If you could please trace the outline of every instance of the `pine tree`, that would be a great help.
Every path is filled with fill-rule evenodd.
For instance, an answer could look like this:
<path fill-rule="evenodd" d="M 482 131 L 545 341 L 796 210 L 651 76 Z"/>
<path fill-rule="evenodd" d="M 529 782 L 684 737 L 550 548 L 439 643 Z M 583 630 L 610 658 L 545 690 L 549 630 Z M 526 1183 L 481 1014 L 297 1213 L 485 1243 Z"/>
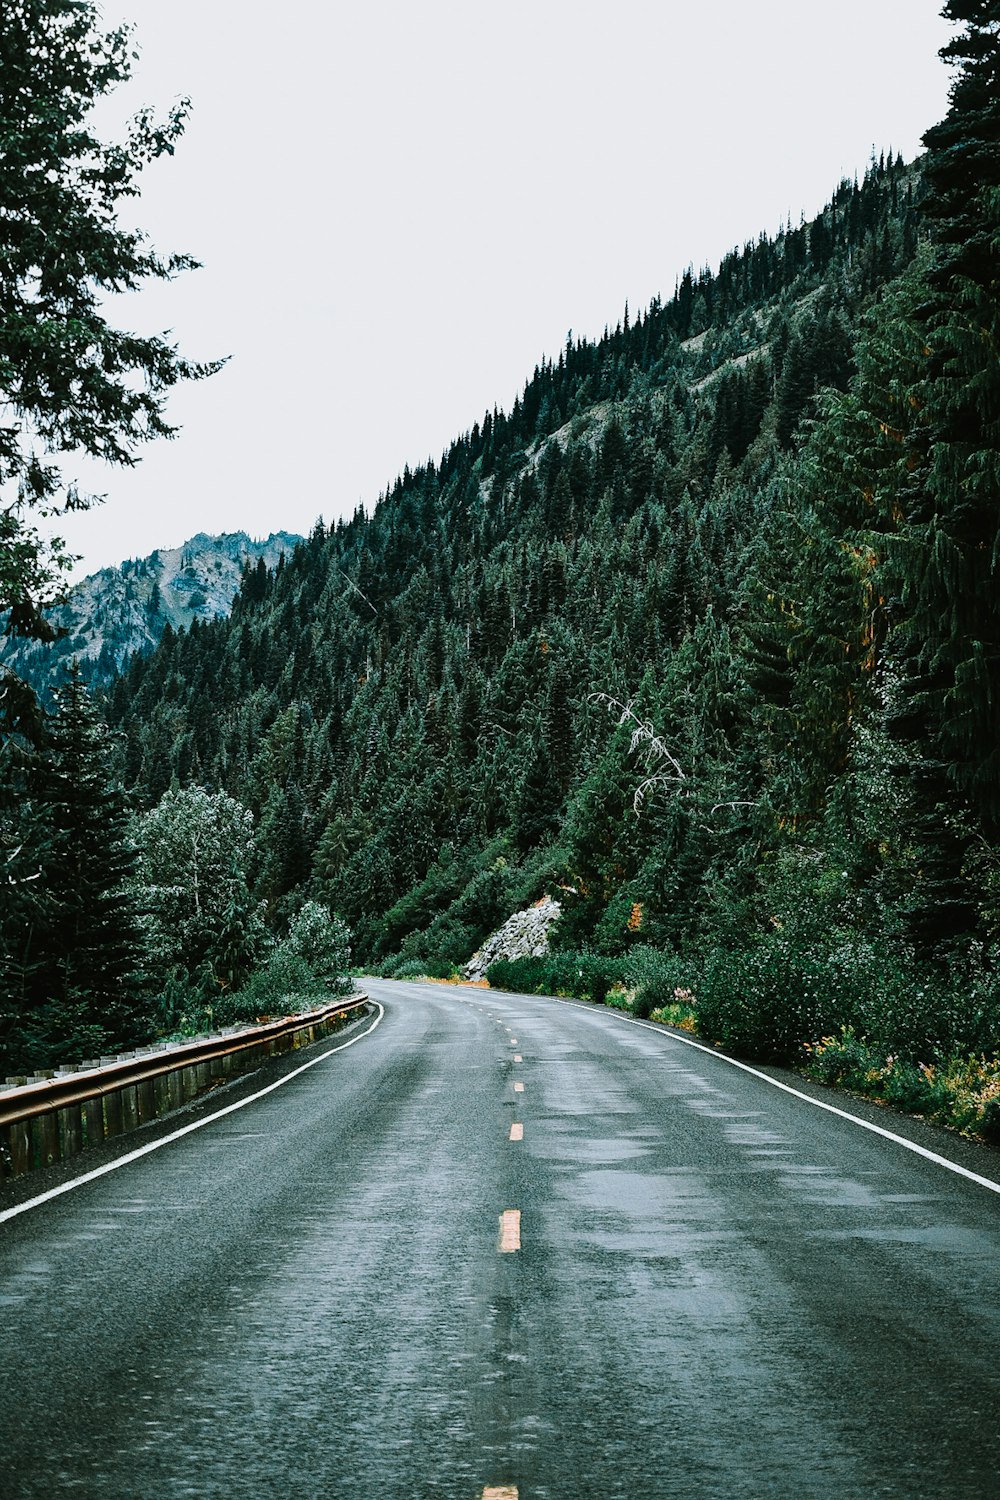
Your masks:
<path fill-rule="evenodd" d="M 40 872 L 39 889 L 45 904 L 39 923 L 22 935 L 23 1011 L 19 1019 L 20 1044 L 27 1060 L 38 1066 L 134 1042 L 147 1033 L 136 995 L 141 941 L 129 884 L 135 857 L 128 838 L 125 796 L 112 779 L 109 737 L 90 702 L 75 664 L 67 684 L 56 692 L 56 712 L 46 731 L 44 761 L 38 776 L 38 809 L 47 824 L 50 843 Z"/>
<path fill-rule="evenodd" d="M 927 133 L 926 197 L 923 207 L 934 228 L 934 254 L 925 277 L 926 295 L 915 322 L 925 341 L 925 371 L 909 398 L 921 413 L 921 450 L 903 494 L 904 517 L 894 555 L 901 577 L 904 632 L 913 678 L 910 691 L 931 739 L 957 786 L 970 795 L 990 830 L 1000 829 L 1000 396 L 1000 28 L 1000 5 L 994 0 L 950 0 L 944 14 L 967 25 L 942 53 L 960 66 L 946 120 Z"/>
<path fill-rule="evenodd" d="M 24 1063 L 23 1024 L 34 995 L 33 981 L 43 961 L 37 942 L 51 918 L 52 900 L 41 878 L 54 859 L 52 830 L 44 811 L 42 792 L 44 717 L 31 690 L 10 673 L 0 674 L 0 1056 L 8 1072 Z"/>

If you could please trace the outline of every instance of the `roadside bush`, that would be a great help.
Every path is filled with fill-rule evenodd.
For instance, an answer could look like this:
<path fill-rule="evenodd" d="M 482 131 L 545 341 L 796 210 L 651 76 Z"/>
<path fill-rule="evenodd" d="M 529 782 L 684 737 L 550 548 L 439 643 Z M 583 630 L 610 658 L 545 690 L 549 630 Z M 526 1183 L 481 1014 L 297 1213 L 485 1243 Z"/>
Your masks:
<path fill-rule="evenodd" d="M 704 1035 L 748 1056 L 788 1062 L 799 1056 L 804 1045 L 849 1028 L 864 1047 L 915 1064 L 945 1062 L 956 1057 L 994 1052 L 1000 1039 L 1000 1002 L 996 979 L 974 952 L 957 957 L 948 972 L 915 962 L 911 956 L 876 945 L 861 935 L 836 931 L 808 942 L 778 932 L 744 948 L 718 948 L 709 952 L 697 985 L 698 1028 Z"/>
<path fill-rule="evenodd" d="M 426 965 L 423 959 L 412 957 L 395 960 L 387 960 L 380 966 L 380 972 L 383 977 L 401 980 L 411 978 L 422 978 L 426 973 Z"/>
<path fill-rule="evenodd" d="M 433 977 L 446 977 L 457 971 L 458 967 L 470 957 L 475 948 L 478 935 L 476 930 L 455 920 L 447 913 L 425 931 L 411 934 L 402 945 L 401 952 L 402 957 L 420 960 L 424 966 L 423 973 Z"/>
<path fill-rule="evenodd" d="M 168 975 L 161 991 L 153 1003 L 154 1024 L 159 1035 L 197 1035 L 211 1028 L 218 1003 L 223 997 L 210 964 L 203 963 L 192 976 L 183 966 L 176 966 Z"/>
<path fill-rule="evenodd" d="M 449 959 L 433 958 L 424 963 L 424 974 L 428 979 L 450 980 L 459 976 L 458 966 Z"/>
<path fill-rule="evenodd" d="M 622 983 L 622 960 L 588 953 L 557 952 L 540 957 L 527 957 L 515 960 L 498 960 L 488 968 L 487 977 L 491 987 L 522 993 L 576 996 L 604 1003 L 612 986 Z"/>
<path fill-rule="evenodd" d="M 698 987 L 698 1029 L 706 1036 L 749 1058 L 785 1062 L 795 1059 L 805 1041 L 833 1029 L 839 1017 L 828 1010 L 829 995 L 822 972 L 818 974 L 809 957 L 778 936 L 744 949 L 710 951 Z"/>
<path fill-rule="evenodd" d="M 550 982 L 551 960 L 547 958 L 526 957 L 515 960 L 497 960 L 487 968 L 486 978 L 491 987 L 521 993 L 557 993 L 554 989 L 547 987 Z"/>
<path fill-rule="evenodd" d="M 350 969 L 350 933 L 345 923 L 332 915 L 327 907 L 311 900 L 306 902 L 291 921 L 288 935 L 278 950 L 302 959 L 331 994 L 348 993 L 352 987 L 348 974 Z"/>
<path fill-rule="evenodd" d="M 314 972 L 303 958 L 282 946 L 275 951 L 265 966 L 255 972 L 247 983 L 236 993 L 220 995 L 214 1007 L 215 1020 L 222 1024 L 251 1021 L 259 1017 L 283 1015 L 316 1003 L 330 992 L 328 985 Z"/>
<path fill-rule="evenodd" d="M 815 1079 L 883 1101 L 897 1109 L 946 1124 L 968 1135 L 978 1135 L 995 1142 L 1000 1138 L 1000 1058 L 983 1056 L 954 1057 L 943 1063 L 917 1062 L 876 1048 L 867 1040 L 859 1037 L 851 1027 L 843 1027 L 836 1035 L 826 1036 L 806 1048 L 806 1073 Z"/>
<path fill-rule="evenodd" d="M 578 988 L 576 993 L 599 1004 L 605 1004 L 610 988 L 622 983 L 622 959 L 596 955 L 584 954 L 578 956 L 577 962 L 578 972 Z"/>
<path fill-rule="evenodd" d="M 622 961 L 623 983 L 636 994 L 632 1008 L 634 1014 L 646 1019 L 656 1010 L 667 1012 L 675 1010 L 682 996 L 686 1010 L 690 1008 L 697 979 L 695 967 L 692 962 L 668 951 L 663 951 L 649 945 L 640 945 L 631 950 Z"/>
<path fill-rule="evenodd" d="M 995 1146 L 1000 1146 L 1000 1097 L 994 1097 L 984 1101 L 983 1115 L 980 1124 L 980 1130 L 985 1139 Z"/>
<path fill-rule="evenodd" d="M 322 999 L 350 993 L 354 986 L 348 972 L 350 963 L 350 934 L 344 922 L 330 916 L 328 909 L 314 902 L 307 902 L 292 920 L 288 935 L 273 951 L 265 965 L 257 969 L 238 991 L 218 995 L 214 1002 L 214 1019 L 222 1025 L 251 1020 L 263 1015 L 282 1015 L 320 1003 Z"/>

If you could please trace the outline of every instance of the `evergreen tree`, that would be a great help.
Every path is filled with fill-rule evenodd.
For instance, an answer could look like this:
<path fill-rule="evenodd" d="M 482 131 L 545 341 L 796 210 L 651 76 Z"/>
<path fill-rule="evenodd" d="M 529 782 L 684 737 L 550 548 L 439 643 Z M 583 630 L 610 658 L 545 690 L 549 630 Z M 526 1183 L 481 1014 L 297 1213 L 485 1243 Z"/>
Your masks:
<path fill-rule="evenodd" d="M 46 728 L 43 762 L 33 777 L 36 794 L 30 813 L 44 820 L 48 840 L 39 869 L 39 905 L 33 923 L 21 932 L 14 951 L 21 978 L 20 1007 L 11 1048 L 26 1062 L 41 1065 L 135 1042 L 148 1032 L 137 996 L 137 972 L 140 962 L 139 928 L 129 883 L 134 862 L 124 795 L 112 778 L 109 738 L 89 700 L 76 666 L 65 686 L 56 692 L 56 714 Z"/>
<path fill-rule="evenodd" d="M 0 611 L 9 611 L 9 628 L 22 634 L 52 635 L 37 607 L 51 591 L 66 560 L 61 542 L 44 539 L 30 518 L 36 510 L 48 516 L 92 503 L 62 479 L 59 457 L 75 450 L 118 464 L 133 464 L 139 443 L 172 433 L 162 414 L 166 393 L 178 380 L 203 377 L 219 366 L 189 363 L 162 337 L 144 338 L 114 329 L 103 314 L 107 295 L 196 265 L 189 256 L 158 256 L 139 231 L 122 229 L 116 221 L 119 203 L 138 194 L 137 178 L 145 165 L 172 150 L 184 126 L 187 104 L 178 104 L 161 125 L 146 110 L 135 117 L 125 143 L 102 143 L 88 122 L 95 103 L 130 76 L 133 53 L 128 27 L 103 34 L 93 0 L 6 0 L 0 39 L 0 389 L 8 417 L 0 431 Z"/>
<path fill-rule="evenodd" d="M 27 1061 L 22 1043 L 24 1019 L 35 998 L 34 982 L 45 957 L 38 944 L 52 918 L 52 900 L 42 878 L 54 858 L 52 830 L 45 811 L 43 781 L 44 717 L 31 690 L 9 673 L 0 674 L 0 1058 L 10 1069 Z"/>
<path fill-rule="evenodd" d="M 892 553 L 902 592 L 901 631 L 906 653 L 909 696 L 938 756 L 959 788 L 970 796 L 991 833 L 1000 830 L 1000 396 L 1000 30 L 1000 4 L 979 0 L 951 0 L 943 14 L 966 27 L 942 52 L 959 67 L 946 120 L 927 133 L 925 214 L 933 226 L 934 252 L 924 278 L 926 292 L 914 318 L 924 342 L 924 371 L 909 393 L 910 404 L 921 413 L 916 446 L 900 499 L 902 518 Z"/>

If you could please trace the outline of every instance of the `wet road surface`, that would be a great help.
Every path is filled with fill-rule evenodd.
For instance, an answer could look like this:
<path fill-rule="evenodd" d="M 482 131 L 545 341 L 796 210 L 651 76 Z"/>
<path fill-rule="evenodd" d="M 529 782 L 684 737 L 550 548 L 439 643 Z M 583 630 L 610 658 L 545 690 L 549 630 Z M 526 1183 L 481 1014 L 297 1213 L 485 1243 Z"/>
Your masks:
<path fill-rule="evenodd" d="M 371 982 L 387 1010 L 376 1030 L 256 1102 L 0 1226 L 0 1493 L 5 1500 L 66 1494 L 128 1500 L 271 1500 L 478 1500 L 493 1493 L 525 1500 L 804 1500 L 877 1496 L 980 1500 L 999 1495 L 1000 1196 L 654 1029 L 598 1008 L 462 988 Z M 998 1159 L 906 1122 L 897 1127 L 995 1177 Z M 894 1118 L 847 1105 L 893 1129 Z"/>

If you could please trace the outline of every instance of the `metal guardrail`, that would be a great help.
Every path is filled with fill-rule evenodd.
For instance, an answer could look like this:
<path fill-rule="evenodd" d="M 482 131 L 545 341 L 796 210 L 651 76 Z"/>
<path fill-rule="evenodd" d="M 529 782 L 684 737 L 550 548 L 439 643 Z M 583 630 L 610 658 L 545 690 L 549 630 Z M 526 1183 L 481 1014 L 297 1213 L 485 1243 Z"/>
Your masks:
<path fill-rule="evenodd" d="M 307 1045 L 346 1024 L 351 1013 L 368 1006 L 368 995 L 358 994 L 306 1013 L 163 1049 L 146 1049 L 94 1068 L 78 1070 L 0 1091 L 0 1181 L 70 1157 L 174 1110 L 207 1089 L 255 1067 L 260 1061 Z"/>

